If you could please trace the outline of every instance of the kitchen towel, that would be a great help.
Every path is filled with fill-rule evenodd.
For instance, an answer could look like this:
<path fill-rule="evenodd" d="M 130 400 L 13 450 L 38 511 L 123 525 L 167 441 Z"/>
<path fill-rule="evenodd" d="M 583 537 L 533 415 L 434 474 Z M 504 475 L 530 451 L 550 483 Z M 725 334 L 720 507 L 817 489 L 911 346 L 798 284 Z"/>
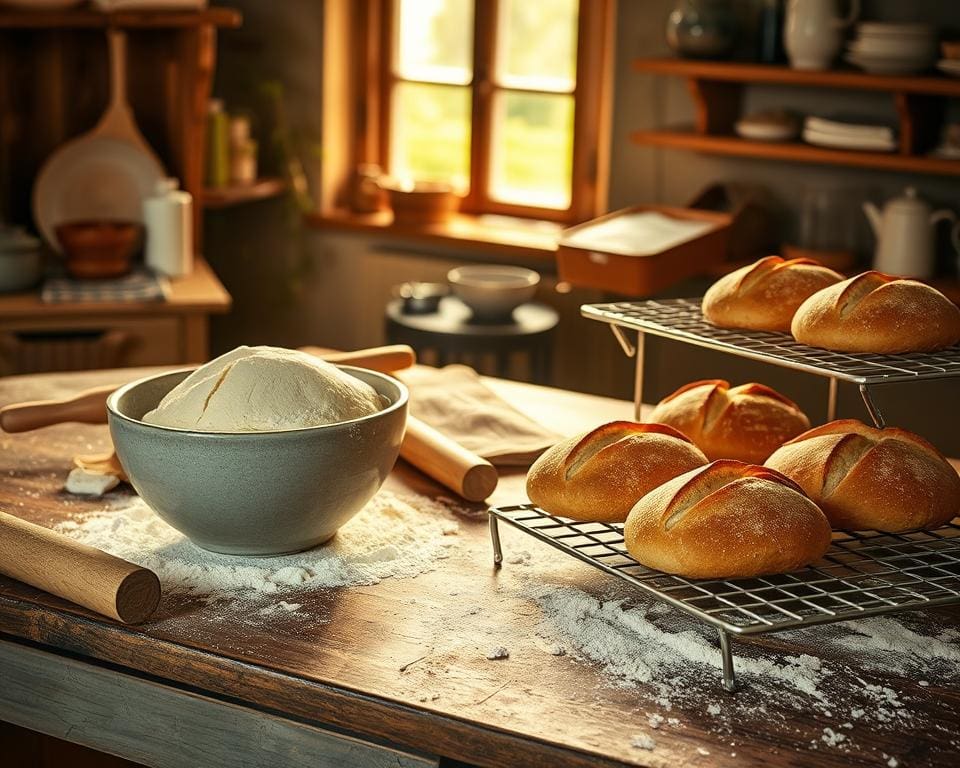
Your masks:
<path fill-rule="evenodd" d="M 126 303 L 164 300 L 166 295 L 166 282 L 163 278 L 144 271 L 138 271 L 121 278 L 97 280 L 76 280 L 65 277 L 53 277 L 46 280 L 42 286 L 41 298 L 44 303 L 65 303 L 80 302 L 103 303 Z"/>
<path fill-rule="evenodd" d="M 396 373 L 410 388 L 410 413 L 496 466 L 528 467 L 544 450 L 564 438 L 529 418 L 511 406 L 483 384 L 477 372 L 464 365 L 451 365 L 441 369 L 420 366 Z"/>

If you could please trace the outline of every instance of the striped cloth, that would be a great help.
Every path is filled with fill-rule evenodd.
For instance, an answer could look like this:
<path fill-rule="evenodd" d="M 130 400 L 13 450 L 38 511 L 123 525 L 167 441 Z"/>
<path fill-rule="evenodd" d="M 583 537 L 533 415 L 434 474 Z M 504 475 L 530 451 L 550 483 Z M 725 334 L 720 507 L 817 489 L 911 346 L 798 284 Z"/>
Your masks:
<path fill-rule="evenodd" d="M 137 271 L 121 278 L 97 280 L 77 280 L 65 277 L 52 277 L 45 280 L 41 290 L 41 298 L 44 303 L 68 303 L 79 302 L 102 303 L 129 303 L 165 300 L 167 287 L 166 279 L 146 271 Z"/>

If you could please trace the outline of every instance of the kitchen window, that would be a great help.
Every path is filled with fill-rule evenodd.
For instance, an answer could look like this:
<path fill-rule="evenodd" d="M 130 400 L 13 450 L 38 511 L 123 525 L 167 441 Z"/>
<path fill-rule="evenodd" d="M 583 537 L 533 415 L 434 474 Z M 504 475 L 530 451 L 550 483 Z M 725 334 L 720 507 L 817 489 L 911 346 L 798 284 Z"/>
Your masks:
<path fill-rule="evenodd" d="M 358 125 L 358 163 L 376 163 L 389 174 L 400 179 L 449 181 L 464 198 L 460 209 L 469 213 L 496 213 L 572 222 L 593 216 L 603 207 L 606 158 L 611 0 L 367 0 L 365 11 L 366 57 Z"/>

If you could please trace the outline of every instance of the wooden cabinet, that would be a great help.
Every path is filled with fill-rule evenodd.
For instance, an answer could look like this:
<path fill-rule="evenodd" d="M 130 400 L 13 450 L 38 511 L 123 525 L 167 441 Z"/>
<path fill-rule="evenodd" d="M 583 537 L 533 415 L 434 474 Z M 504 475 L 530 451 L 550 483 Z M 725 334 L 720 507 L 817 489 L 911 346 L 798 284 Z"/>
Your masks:
<path fill-rule="evenodd" d="M 199 259 L 191 276 L 171 281 L 166 301 L 149 303 L 78 303 L 44 304 L 36 294 L 20 294 L 0 297 L 0 375 L 24 373 L 149 365 L 201 363 L 209 358 L 208 319 L 210 314 L 227 312 L 231 304 L 230 296 L 205 261 Z"/>

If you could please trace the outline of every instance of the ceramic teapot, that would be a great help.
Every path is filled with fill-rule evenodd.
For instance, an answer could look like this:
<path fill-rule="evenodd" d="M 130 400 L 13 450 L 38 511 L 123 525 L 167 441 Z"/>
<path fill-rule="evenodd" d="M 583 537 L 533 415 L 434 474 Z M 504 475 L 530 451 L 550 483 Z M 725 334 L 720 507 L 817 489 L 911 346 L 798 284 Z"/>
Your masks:
<path fill-rule="evenodd" d="M 860 15 L 860 0 L 849 0 L 849 15 L 842 17 L 838 16 L 838 0 L 789 0 L 784 35 L 784 43 L 792 68 L 807 70 L 825 70 L 830 68 L 842 48 L 845 28 L 851 25 Z"/>
<path fill-rule="evenodd" d="M 931 206 L 917 195 L 916 189 L 908 187 L 902 196 L 887 201 L 882 212 L 872 202 L 864 202 L 863 208 L 877 240 L 873 267 L 878 271 L 895 275 L 923 278 L 933 277 L 935 269 L 935 227 L 938 222 L 946 220 L 955 221 L 956 217 L 953 211 L 945 209 L 932 211 Z M 953 245 L 960 251 L 960 225 L 955 225 L 952 232 Z"/>

